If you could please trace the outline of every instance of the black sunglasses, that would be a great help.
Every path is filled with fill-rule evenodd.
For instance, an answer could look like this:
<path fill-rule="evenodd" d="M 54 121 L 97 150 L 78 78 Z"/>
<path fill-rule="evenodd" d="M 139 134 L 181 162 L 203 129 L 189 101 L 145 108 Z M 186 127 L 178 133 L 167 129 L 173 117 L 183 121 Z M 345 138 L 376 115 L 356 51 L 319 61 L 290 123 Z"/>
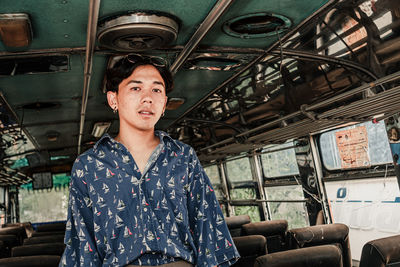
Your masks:
<path fill-rule="evenodd" d="M 136 54 L 130 54 L 125 57 L 130 63 L 134 64 L 139 62 L 148 63 L 157 67 L 167 67 L 168 65 L 168 63 L 164 58 L 156 56 L 152 56 Z"/>

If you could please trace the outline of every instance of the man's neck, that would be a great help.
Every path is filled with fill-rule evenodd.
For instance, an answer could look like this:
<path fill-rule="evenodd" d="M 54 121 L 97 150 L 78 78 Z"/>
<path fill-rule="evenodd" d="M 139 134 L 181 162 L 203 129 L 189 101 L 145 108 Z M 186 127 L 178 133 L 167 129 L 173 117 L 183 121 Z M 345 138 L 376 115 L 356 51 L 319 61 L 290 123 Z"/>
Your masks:
<path fill-rule="evenodd" d="M 158 137 L 156 137 L 154 133 L 154 129 L 146 131 L 135 130 L 129 129 L 124 129 L 122 126 L 119 133 L 115 139 L 120 142 L 125 146 L 126 146 L 129 151 L 134 152 L 149 149 L 147 148 L 152 148 L 157 145 L 159 141 Z"/>

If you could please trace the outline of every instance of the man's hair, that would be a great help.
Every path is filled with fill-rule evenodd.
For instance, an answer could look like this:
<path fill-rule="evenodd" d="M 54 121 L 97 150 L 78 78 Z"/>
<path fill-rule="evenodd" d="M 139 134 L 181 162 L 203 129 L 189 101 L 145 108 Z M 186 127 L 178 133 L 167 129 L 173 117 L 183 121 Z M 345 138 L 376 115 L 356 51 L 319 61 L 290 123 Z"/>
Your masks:
<path fill-rule="evenodd" d="M 155 65 L 152 61 L 150 57 L 145 56 L 141 56 L 138 60 L 137 58 L 133 64 L 127 57 L 125 57 L 116 62 L 113 67 L 107 70 L 106 75 L 106 81 L 107 79 L 106 85 L 107 91 L 118 92 L 118 86 L 124 79 L 128 78 L 137 67 L 147 65 L 151 65 L 157 69 L 163 79 L 165 86 L 166 93 L 172 92 L 173 86 L 173 80 L 172 75 L 167 66 L 163 66 Z"/>

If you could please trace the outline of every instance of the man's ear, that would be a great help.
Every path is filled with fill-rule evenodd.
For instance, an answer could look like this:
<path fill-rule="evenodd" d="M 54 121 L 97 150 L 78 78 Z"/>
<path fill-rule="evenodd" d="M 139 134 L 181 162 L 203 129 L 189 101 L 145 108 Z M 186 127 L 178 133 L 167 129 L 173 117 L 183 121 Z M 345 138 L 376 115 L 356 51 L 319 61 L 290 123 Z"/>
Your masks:
<path fill-rule="evenodd" d="M 118 110 L 118 105 L 117 94 L 116 92 L 108 91 L 107 94 L 107 98 L 108 104 L 111 108 L 112 109 L 114 110 L 116 107 Z"/>

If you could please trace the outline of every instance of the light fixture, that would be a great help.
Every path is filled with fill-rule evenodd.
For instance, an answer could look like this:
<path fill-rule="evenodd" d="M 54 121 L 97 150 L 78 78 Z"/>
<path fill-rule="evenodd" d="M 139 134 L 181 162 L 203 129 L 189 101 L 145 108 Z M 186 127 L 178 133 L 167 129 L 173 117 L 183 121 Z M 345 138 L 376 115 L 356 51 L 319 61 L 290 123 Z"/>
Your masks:
<path fill-rule="evenodd" d="M 57 141 L 60 134 L 59 132 L 55 131 L 50 131 L 46 133 L 46 136 L 49 142 L 53 142 Z"/>
<path fill-rule="evenodd" d="M 31 43 L 32 37 L 32 33 L 30 20 L 28 14 L 22 13 L 11 13 L 7 14 L 0 14 L 0 35 L 1 39 L 5 46 L 10 47 L 23 47 L 27 46 Z"/>
<path fill-rule="evenodd" d="M 96 123 L 95 123 L 91 134 L 95 137 L 98 138 L 102 136 L 109 128 L 111 126 L 111 122 L 98 122 Z"/>
<path fill-rule="evenodd" d="M 169 98 L 167 103 L 166 108 L 168 110 L 175 110 L 179 108 L 183 103 L 184 105 L 185 99 L 183 98 L 171 97 L 173 98 Z"/>

